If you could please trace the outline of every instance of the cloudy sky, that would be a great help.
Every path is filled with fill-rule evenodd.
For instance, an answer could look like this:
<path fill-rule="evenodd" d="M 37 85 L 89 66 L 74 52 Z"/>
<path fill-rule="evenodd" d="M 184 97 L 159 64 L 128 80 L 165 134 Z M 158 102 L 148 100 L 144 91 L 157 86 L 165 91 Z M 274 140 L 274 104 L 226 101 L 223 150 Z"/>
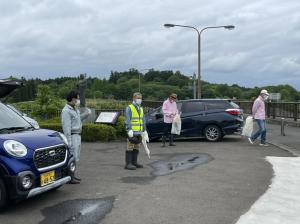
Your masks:
<path fill-rule="evenodd" d="M 215 29 L 206 30 L 202 35 L 202 75 L 204 80 L 217 83 L 237 84 L 247 86 L 260 86 L 274 84 L 289 84 L 300 90 L 300 0 L 228 0 L 224 1 L 216 0 L 187 0 L 183 1 L 159 0 L 16 0 L 0 0 L 0 79 L 12 75 L 46 78 L 65 75 L 76 75 L 83 73 L 93 76 L 108 76 L 111 70 L 122 71 L 132 68 L 143 69 L 152 68 L 162 70 L 179 70 L 188 75 L 197 72 L 197 35 L 194 30 L 178 27 L 167 29 L 163 27 L 163 23 L 172 23 L 195 26 L 200 29 L 207 26 L 214 26 L 232 24 L 236 26 L 235 30 Z"/>

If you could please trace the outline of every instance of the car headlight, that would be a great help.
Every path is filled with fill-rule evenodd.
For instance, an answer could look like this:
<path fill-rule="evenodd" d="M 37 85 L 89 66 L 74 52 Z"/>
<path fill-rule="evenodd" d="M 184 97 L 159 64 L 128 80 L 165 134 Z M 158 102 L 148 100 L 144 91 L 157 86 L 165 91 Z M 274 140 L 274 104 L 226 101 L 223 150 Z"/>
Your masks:
<path fill-rule="evenodd" d="M 61 138 L 67 146 L 68 144 L 69 146 L 68 141 L 66 137 L 63 133 L 58 132 Z"/>
<path fill-rule="evenodd" d="M 21 143 L 17 141 L 13 140 L 6 140 L 3 144 L 4 148 L 6 151 L 8 153 L 13 156 L 18 157 L 23 157 L 27 155 L 27 148 Z"/>

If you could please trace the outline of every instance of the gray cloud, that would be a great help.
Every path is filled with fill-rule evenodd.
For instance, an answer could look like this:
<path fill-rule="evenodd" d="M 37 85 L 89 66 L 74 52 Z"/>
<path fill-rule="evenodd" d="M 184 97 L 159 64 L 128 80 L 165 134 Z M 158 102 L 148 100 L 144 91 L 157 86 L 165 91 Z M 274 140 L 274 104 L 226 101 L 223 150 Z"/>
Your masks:
<path fill-rule="evenodd" d="M 236 83 L 246 86 L 257 86 L 273 84 L 290 84 L 300 90 L 300 13 L 300 2 L 296 0 L 283 1 L 277 0 L 229 0 L 222 3 L 216 0 L 188 0 L 184 1 L 138 0 L 125 1 L 93 0 L 88 1 L 80 0 L 36 0 L 12 1 L 0 0 L 0 77 L 18 74 L 27 77 L 44 77 L 66 75 L 76 75 L 83 72 L 93 75 L 107 76 L 111 70 L 125 70 L 133 67 L 141 69 L 146 68 L 182 70 L 187 76 L 197 71 L 197 38 L 196 31 L 180 28 L 165 29 L 162 25 L 166 23 L 176 23 L 196 26 L 200 28 L 207 26 L 234 24 L 237 29 L 230 31 L 219 29 L 205 31 L 202 36 L 202 76 L 206 81 L 221 83 Z"/>

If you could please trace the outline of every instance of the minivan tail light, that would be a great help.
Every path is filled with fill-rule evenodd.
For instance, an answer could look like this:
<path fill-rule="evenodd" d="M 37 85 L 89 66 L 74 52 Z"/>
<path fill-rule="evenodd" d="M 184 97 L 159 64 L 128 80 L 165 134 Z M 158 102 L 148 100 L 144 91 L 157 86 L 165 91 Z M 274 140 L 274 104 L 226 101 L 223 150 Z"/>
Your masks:
<path fill-rule="evenodd" d="M 239 109 L 227 109 L 226 112 L 231 115 L 235 116 L 239 116 L 241 112 L 240 111 Z"/>

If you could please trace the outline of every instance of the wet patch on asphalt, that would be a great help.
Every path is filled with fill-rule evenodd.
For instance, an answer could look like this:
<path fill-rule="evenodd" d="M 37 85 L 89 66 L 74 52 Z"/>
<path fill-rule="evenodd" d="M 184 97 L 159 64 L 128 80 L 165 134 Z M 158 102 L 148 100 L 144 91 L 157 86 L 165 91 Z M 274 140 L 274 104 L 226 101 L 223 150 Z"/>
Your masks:
<path fill-rule="evenodd" d="M 71 223 L 90 224 L 97 224 L 101 222 L 104 218 L 112 209 L 115 198 L 113 197 L 105 197 L 107 198 L 91 199 L 78 199 L 62 202 L 56 205 L 43 209 L 42 213 L 45 219 L 40 222 L 40 224 L 67 224 Z"/>
<path fill-rule="evenodd" d="M 130 183 L 139 184 L 143 185 L 148 184 L 158 176 L 162 176 L 172 174 L 172 173 L 191 169 L 195 168 L 197 166 L 205 164 L 215 159 L 212 156 L 208 154 L 202 153 L 201 154 L 197 153 L 198 154 L 172 154 L 172 156 L 164 154 L 159 155 L 165 157 L 165 159 L 156 161 L 150 164 L 150 165 L 153 169 L 152 173 L 151 171 L 151 176 L 129 176 L 121 178 L 119 179 L 124 183 Z"/>
<path fill-rule="evenodd" d="M 202 153 L 201 154 L 197 153 L 198 154 L 178 154 L 171 157 L 167 159 L 154 162 L 149 165 L 154 169 L 151 173 L 152 176 L 160 176 L 172 174 L 172 173 L 191 169 L 196 167 L 197 166 L 205 164 L 213 160 L 214 159 L 211 155 Z"/>
<path fill-rule="evenodd" d="M 148 184 L 155 178 L 151 176 L 128 176 L 126 177 L 120 178 L 123 183 L 132 183 L 139 184 L 143 185 Z"/>

